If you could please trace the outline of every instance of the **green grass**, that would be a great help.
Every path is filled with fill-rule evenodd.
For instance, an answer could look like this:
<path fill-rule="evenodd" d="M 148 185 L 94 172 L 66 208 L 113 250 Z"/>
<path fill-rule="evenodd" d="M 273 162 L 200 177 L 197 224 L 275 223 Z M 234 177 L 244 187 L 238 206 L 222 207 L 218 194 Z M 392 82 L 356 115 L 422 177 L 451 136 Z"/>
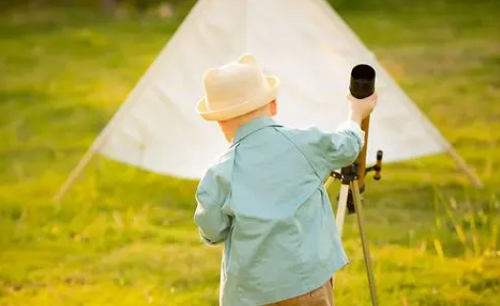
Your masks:
<path fill-rule="evenodd" d="M 54 204 L 52 198 L 68 173 L 77 162 L 177 27 L 193 1 L 188 1 L 167 21 L 151 16 L 109 18 L 90 8 L 49 7 L 26 11 L 16 7 L 0 15 L 0 305 L 217 305 L 220 248 L 207 248 L 201 244 L 193 220 L 195 182 L 152 174 L 102 158 L 95 159 L 61 204 Z M 337 10 L 479 175 L 486 185 L 482 190 L 475 190 L 446 154 L 385 166 L 382 181 L 368 183 L 365 208 L 381 305 L 395 305 L 497 305 L 500 298 L 500 257 L 499 251 L 500 203 L 500 98 L 500 52 L 498 1 L 421 1 L 414 3 L 400 0 L 380 1 L 340 1 L 333 1 Z M 369 300 L 355 220 L 348 217 L 344 241 L 352 264 L 338 275 L 335 294 L 338 305 L 367 305 Z M 330 193 L 336 197 L 336 185 Z"/>

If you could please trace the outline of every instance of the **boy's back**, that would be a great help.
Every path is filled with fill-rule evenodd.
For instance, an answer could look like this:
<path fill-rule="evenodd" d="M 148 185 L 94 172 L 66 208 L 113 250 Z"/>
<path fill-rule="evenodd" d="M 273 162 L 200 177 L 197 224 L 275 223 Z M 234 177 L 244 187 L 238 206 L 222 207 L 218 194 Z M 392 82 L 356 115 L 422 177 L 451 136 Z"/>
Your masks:
<path fill-rule="evenodd" d="M 225 243 L 221 272 L 220 300 L 222 306 L 251 306 L 269 304 L 282 306 L 297 305 L 331 306 L 333 302 L 331 278 L 334 272 L 346 264 L 347 260 L 337 233 L 330 202 L 322 184 L 329 172 L 352 163 L 362 148 L 364 136 L 359 126 L 363 118 L 369 115 L 376 103 L 376 94 L 360 101 L 349 95 L 349 120 L 340 126 L 336 133 L 323 133 L 317 129 L 299 130 L 286 128 L 274 122 L 271 118 L 277 114 L 277 99 L 280 82 L 276 76 L 265 75 L 253 56 L 246 54 L 234 62 L 207 70 L 203 77 L 204 95 L 197 103 L 197 111 L 205 120 L 216 121 L 225 137 L 231 144 L 229 149 L 216 164 L 209 168 L 200 182 L 196 195 L 198 203 L 195 214 L 195 221 L 199 227 L 202 239 L 209 244 Z"/>
<path fill-rule="evenodd" d="M 331 278 L 334 273 L 348 262 L 342 247 L 334 221 L 330 202 L 322 184 L 329 172 L 349 164 L 354 161 L 362 146 L 363 133 L 355 123 L 347 122 L 335 133 L 324 133 L 316 129 L 298 130 L 280 126 L 269 117 L 261 115 L 239 128 L 227 153 L 209 169 L 200 183 L 197 194 L 198 206 L 195 217 L 203 239 L 210 244 L 225 242 L 223 261 L 221 272 L 221 305 L 262 305 L 301 295 L 320 287 Z"/>

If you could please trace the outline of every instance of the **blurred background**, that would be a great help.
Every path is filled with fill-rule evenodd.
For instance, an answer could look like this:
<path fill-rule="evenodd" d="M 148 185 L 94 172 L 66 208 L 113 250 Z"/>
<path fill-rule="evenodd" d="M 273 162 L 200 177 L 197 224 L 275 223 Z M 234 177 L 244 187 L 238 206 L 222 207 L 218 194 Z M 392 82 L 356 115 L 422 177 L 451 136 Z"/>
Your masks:
<path fill-rule="evenodd" d="M 218 305 L 220 248 L 207 248 L 201 244 L 192 217 L 195 205 L 194 194 L 197 182 L 153 174 L 100 157 L 95 158 L 61 203 L 51 200 L 68 174 L 175 31 L 196 1 L 85 0 L 1 0 L 0 5 L 0 305 Z M 375 183 L 369 178 L 365 197 L 366 217 L 381 305 L 457 305 L 496 306 L 500 299 L 500 174 L 500 17 L 500 0 L 413 0 L 331 0 L 330 4 L 376 55 L 382 64 L 485 182 L 484 189 L 475 189 L 445 154 L 384 166 L 383 180 Z M 337 276 L 335 296 L 338 305 L 368 305 L 369 295 L 355 219 L 347 217 L 344 239 L 351 264 Z M 332 199 L 337 196 L 338 184 L 331 188 Z"/>

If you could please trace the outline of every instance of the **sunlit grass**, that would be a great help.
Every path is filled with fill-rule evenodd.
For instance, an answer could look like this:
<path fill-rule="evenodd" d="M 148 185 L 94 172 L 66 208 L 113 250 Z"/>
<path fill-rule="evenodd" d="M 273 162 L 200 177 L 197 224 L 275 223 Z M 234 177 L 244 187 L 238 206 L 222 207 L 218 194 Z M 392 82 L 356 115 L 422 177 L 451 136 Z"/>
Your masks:
<path fill-rule="evenodd" d="M 181 8 L 172 19 L 162 20 L 150 15 L 139 18 L 133 15 L 111 18 L 89 8 L 47 8 L 34 11 L 16 10 L 0 15 L 0 228 L 0 305 L 217 305 L 220 249 L 202 246 L 192 219 L 196 182 L 152 174 L 99 157 L 92 162 L 61 204 L 51 201 L 58 188 L 172 34 L 186 12 Z M 499 19 L 492 13 L 500 8 L 497 1 L 480 1 L 471 5 L 465 1 L 421 1 L 412 6 L 403 1 L 339 1 L 333 1 L 340 13 L 423 110 L 476 171 L 486 184 L 484 189 L 476 191 L 447 155 L 440 155 L 384 166 L 383 180 L 377 183 L 368 178 L 365 207 L 368 230 L 382 305 L 496 305 L 500 298 L 499 215 L 500 177 L 497 173 L 500 166 L 500 94 Z M 367 305 L 369 297 L 355 219 L 348 216 L 345 231 L 345 245 L 352 263 L 337 278 L 335 294 L 338 305 Z M 331 187 L 331 197 L 336 198 L 338 184 Z"/>

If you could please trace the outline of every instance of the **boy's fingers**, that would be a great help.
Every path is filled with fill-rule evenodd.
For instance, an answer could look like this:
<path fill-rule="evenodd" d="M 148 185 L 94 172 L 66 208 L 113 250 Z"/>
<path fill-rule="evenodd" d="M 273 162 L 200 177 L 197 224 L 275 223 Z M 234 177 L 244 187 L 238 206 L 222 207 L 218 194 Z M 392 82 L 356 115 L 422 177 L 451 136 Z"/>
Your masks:
<path fill-rule="evenodd" d="M 370 102 L 374 100 L 378 100 L 378 93 L 376 92 L 370 96 L 365 98 L 359 99 L 353 96 L 349 93 L 346 96 L 347 99 L 351 101 L 366 101 Z"/>
<path fill-rule="evenodd" d="M 375 93 L 371 96 L 370 96 L 369 100 L 372 106 L 375 107 L 378 102 L 378 95 L 379 94 Z"/>

